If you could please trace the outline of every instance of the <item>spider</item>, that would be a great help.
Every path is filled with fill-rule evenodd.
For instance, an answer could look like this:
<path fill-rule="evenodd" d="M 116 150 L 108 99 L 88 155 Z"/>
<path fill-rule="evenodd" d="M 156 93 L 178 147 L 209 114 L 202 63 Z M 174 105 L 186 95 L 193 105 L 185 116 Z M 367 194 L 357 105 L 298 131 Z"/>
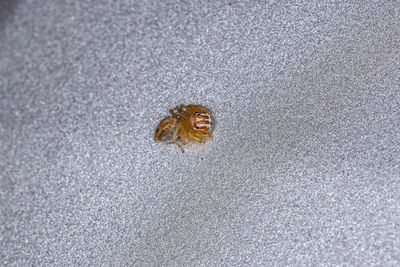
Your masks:
<path fill-rule="evenodd" d="M 177 140 L 178 134 L 183 145 L 185 145 L 193 141 L 201 143 L 205 142 L 207 139 L 211 138 L 211 113 L 209 109 L 200 105 L 185 105 L 181 105 L 169 110 L 171 116 L 164 118 L 157 126 L 154 136 L 155 141 L 168 141 L 172 140 L 180 149 L 183 154 L 184 150 Z"/>

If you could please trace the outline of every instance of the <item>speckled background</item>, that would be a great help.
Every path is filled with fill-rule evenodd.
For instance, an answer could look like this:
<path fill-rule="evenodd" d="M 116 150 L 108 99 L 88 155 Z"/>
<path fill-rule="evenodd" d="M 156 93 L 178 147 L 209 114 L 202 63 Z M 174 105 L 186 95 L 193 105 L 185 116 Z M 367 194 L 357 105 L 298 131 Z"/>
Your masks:
<path fill-rule="evenodd" d="M 339 264 L 393 266 L 400 264 L 400 1 L 250 1 L 94 1 L 84 0 L 76 1 L 2 0 L 0 7 L 0 266 L 103 266 L 332 265 Z M 155 143 L 152 138 L 155 127 L 171 108 L 182 103 L 202 104 L 212 109 L 216 122 L 213 141 L 200 145 L 188 145 L 183 155 L 176 146 Z"/>

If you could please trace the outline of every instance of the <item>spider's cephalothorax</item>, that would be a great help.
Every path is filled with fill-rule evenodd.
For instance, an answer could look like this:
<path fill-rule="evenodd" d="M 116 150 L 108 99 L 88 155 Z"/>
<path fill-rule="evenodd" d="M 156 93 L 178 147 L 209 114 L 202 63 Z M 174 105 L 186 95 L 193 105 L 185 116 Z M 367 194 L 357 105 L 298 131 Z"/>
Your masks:
<path fill-rule="evenodd" d="M 157 126 L 154 137 L 155 141 L 167 141 L 172 139 L 173 142 L 178 145 L 182 152 L 185 152 L 177 140 L 178 136 L 180 137 L 182 144 L 186 145 L 188 143 L 193 141 L 198 142 L 204 142 L 211 137 L 212 130 L 211 125 L 212 122 L 210 110 L 200 105 L 189 105 L 187 106 L 183 104 L 170 110 L 171 116 L 164 119 Z"/>

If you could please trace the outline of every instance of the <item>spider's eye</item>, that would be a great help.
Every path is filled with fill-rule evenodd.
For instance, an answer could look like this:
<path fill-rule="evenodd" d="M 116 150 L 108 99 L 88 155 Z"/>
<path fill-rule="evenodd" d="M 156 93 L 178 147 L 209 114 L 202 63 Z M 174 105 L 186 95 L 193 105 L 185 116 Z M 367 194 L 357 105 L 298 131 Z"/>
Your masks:
<path fill-rule="evenodd" d="M 195 115 L 198 116 L 201 114 L 198 112 L 196 112 Z"/>
<path fill-rule="evenodd" d="M 196 125 L 195 128 L 198 129 L 200 128 Z"/>

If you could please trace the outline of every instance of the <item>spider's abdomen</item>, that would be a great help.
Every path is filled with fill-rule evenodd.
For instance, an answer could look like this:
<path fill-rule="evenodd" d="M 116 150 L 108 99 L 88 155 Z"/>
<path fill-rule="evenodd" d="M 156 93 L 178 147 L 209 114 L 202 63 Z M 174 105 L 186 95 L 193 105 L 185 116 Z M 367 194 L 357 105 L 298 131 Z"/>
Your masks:
<path fill-rule="evenodd" d="M 211 129 L 211 117 L 209 113 L 203 112 L 195 112 L 192 116 L 192 122 L 193 128 L 194 130 L 207 131 Z"/>
<path fill-rule="evenodd" d="M 176 125 L 176 123 L 175 119 L 171 117 L 166 117 L 168 118 L 163 119 L 158 125 L 155 132 L 154 137 L 155 141 L 170 141 L 172 138 L 172 129 L 174 129 Z"/>

